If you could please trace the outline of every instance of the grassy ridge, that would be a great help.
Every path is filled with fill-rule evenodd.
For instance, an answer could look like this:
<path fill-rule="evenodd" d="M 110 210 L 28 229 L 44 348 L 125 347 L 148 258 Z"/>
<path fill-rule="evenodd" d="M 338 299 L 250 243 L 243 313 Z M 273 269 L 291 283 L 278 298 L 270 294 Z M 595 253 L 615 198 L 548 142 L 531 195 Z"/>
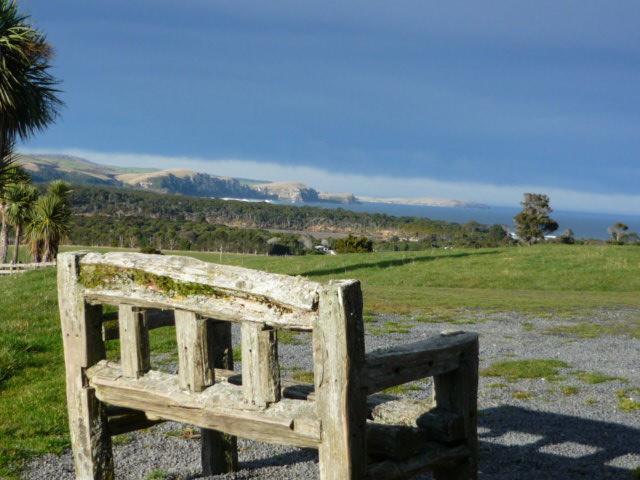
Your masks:
<path fill-rule="evenodd" d="M 537 247 L 472 250 L 440 250 L 406 253 L 397 252 L 335 256 L 273 257 L 204 253 L 177 252 L 205 260 L 310 277 L 322 281 L 334 278 L 357 278 L 362 281 L 367 312 L 411 313 L 431 320 L 454 319 L 466 308 L 477 308 L 490 311 L 518 311 L 538 314 L 551 313 L 587 313 L 590 308 L 625 306 L 640 308 L 640 248 L 630 247 L 546 245 Z M 63 359 L 56 300 L 55 272 L 51 269 L 9 277 L 0 277 L 0 422 L 0 478 L 15 478 L 22 462 L 31 456 L 49 452 L 58 452 L 68 445 L 63 372 Z M 156 335 L 154 330 L 152 350 L 156 352 L 171 348 L 175 341 L 169 328 L 166 335 Z"/>

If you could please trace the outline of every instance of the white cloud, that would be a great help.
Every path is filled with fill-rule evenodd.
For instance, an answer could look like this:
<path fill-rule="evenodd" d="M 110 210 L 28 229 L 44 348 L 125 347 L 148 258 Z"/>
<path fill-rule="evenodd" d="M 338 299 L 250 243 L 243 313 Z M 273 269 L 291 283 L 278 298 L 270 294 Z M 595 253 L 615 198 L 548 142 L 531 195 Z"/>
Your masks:
<path fill-rule="evenodd" d="M 424 197 L 456 199 L 483 203 L 496 206 L 517 206 L 524 192 L 543 192 L 550 195 L 554 209 L 625 214 L 640 214 L 640 195 L 596 193 L 526 184 L 512 185 L 497 185 L 485 183 L 442 181 L 427 177 L 404 178 L 396 176 L 368 175 L 330 171 L 316 167 L 290 165 L 252 160 L 228 158 L 215 158 L 211 159 L 180 156 L 169 156 L 129 153 L 112 153 L 75 149 L 22 149 L 26 153 L 49 153 L 74 155 L 102 164 L 130 167 L 146 167 L 162 169 L 175 168 L 185 168 L 217 175 L 280 181 L 300 181 L 321 191 L 336 192 L 351 192 L 357 195 L 384 197 Z"/>

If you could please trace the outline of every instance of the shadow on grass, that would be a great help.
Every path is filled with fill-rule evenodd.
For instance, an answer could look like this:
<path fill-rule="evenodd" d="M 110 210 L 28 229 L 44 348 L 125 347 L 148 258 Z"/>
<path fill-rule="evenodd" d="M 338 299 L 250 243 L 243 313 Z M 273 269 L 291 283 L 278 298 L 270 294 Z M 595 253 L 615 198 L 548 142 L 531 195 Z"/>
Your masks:
<path fill-rule="evenodd" d="M 501 406 L 483 410 L 479 418 L 481 450 L 480 456 L 481 478 L 496 480 L 516 478 L 520 480 L 532 480 L 557 478 L 565 480 L 580 479 L 633 479 L 630 469 L 640 466 L 640 430 L 619 424 L 547 412 L 542 412 L 511 406 Z M 625 468 L 622 463 L 626 460 L 632 464 Z"/>
<path fill-rule="evenodd" d="M 482 255 L 494 255 L 501 252 L 494 250 L 488 251 L 484 250 L 476 252 L 462 252 L 445 255 L 425 255 L 405 258 L 385 260 L 374 262 L 366 262 L 342 266 L 323 269 L 317 269 L 299 273 L 302 276 L 311 276 L 328 275 L 345 273 L 357 270 L 375 268 L 386 268 L 403 266 L 409 264 L 435 261 L 436 260 L 453 259 Z"/>

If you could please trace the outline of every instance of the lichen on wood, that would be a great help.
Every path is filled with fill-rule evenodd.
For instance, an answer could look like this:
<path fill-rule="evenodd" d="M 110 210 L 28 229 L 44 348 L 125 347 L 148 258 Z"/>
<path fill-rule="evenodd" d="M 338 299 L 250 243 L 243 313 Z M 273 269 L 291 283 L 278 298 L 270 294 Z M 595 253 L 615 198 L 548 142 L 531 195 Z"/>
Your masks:
<path fill-rule="evenodd" d="M 140 286 L 167 296 L 171 298 L 183 298 L 197 296 L 212 298 L 227 298 L 234 296 L 245 298 L 265 304 L 270 308 L 280 313 L 290 313 L 294 310 L 287 306 L 278 304 L 263 296 L 246 294 L 242 295 L 238 294 L 233 295 L 221 289 L 195 282 L 179 281 L 167 276 L 154 274 L 140 269 L 130 268 L 122 268 L 109 265 L 93 264 L 81 265 L 79 279 L 80 284 L 89 289 L 110 288 L 128 286 Z"/>
<path fill-rule="evenodd" d="M 177 281 L 167 276 L 157 275 L 138 269 L 128 268 L 124 269 L 107 265 L 82 265 L 80 272 L 79 282 L 86 288 L 90 289 L 104 287 L 120 286 L 130 284 L 140 285 L 171 297 L 185 297 L 198 295 L 217 298 L 227 295 L 210 286 L 192 282 Z"/>

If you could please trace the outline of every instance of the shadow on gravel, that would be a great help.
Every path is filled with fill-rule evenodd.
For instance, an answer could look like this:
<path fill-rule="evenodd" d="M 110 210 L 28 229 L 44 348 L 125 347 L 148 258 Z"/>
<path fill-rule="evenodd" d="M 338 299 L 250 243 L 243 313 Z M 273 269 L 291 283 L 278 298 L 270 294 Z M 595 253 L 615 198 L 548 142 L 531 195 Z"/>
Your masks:
<path fill-rule="evenodd" d="M 478 419 L 481 448 L 480 459 L 481 471 L 480 478 L 493 480 L 512 479 L 524 480 L 557 479 L 632 479 L 631 471 L 640 461 L 640 430 L 617 424 L 558 414 L 536 411 L 510 406 L 483 409 Z"/>
<path fill-rule="evenodd" d="M 298 463 L 310 462 L 318 463 L 318 452 L 314 449 L 300 448 L 292 451 L 276 455 L 249 461 L 241 461 L 239 465 L 240 473 L 238 478 L 261 478 L 261 475 L 256 471 L 260 469 L 271 467 L 276 467 L 291 466 Z M 210 476 L 203 476 L 197 474 L 186 477 L 186 480 L 200 480 L 218 478 L 218 475 Z M 282 473 L 273 478 L 289 478 L 285 472 Z M 221 478 L 228 478 L 225 474 Z"/>
<path fill-rule="evenodd" d="M 375 262 L 366 262 L 338 267 L 322 269 L 311 270 L 297 274 L 303 276 L 312 276 L 323 275 L 340 274 L 362 269 L 377 268 L 385 268 L 402 266 L 408 264 L 434 261 L 447 259 L 458 258 L 481 255 L 494 255 L 500 252 L 491 249 L 490 251 L 480 251 L 471 253 L 467 252 L 454 253 L 446 255 L 426 255 L 407 258 L 386 260 Z"/>

